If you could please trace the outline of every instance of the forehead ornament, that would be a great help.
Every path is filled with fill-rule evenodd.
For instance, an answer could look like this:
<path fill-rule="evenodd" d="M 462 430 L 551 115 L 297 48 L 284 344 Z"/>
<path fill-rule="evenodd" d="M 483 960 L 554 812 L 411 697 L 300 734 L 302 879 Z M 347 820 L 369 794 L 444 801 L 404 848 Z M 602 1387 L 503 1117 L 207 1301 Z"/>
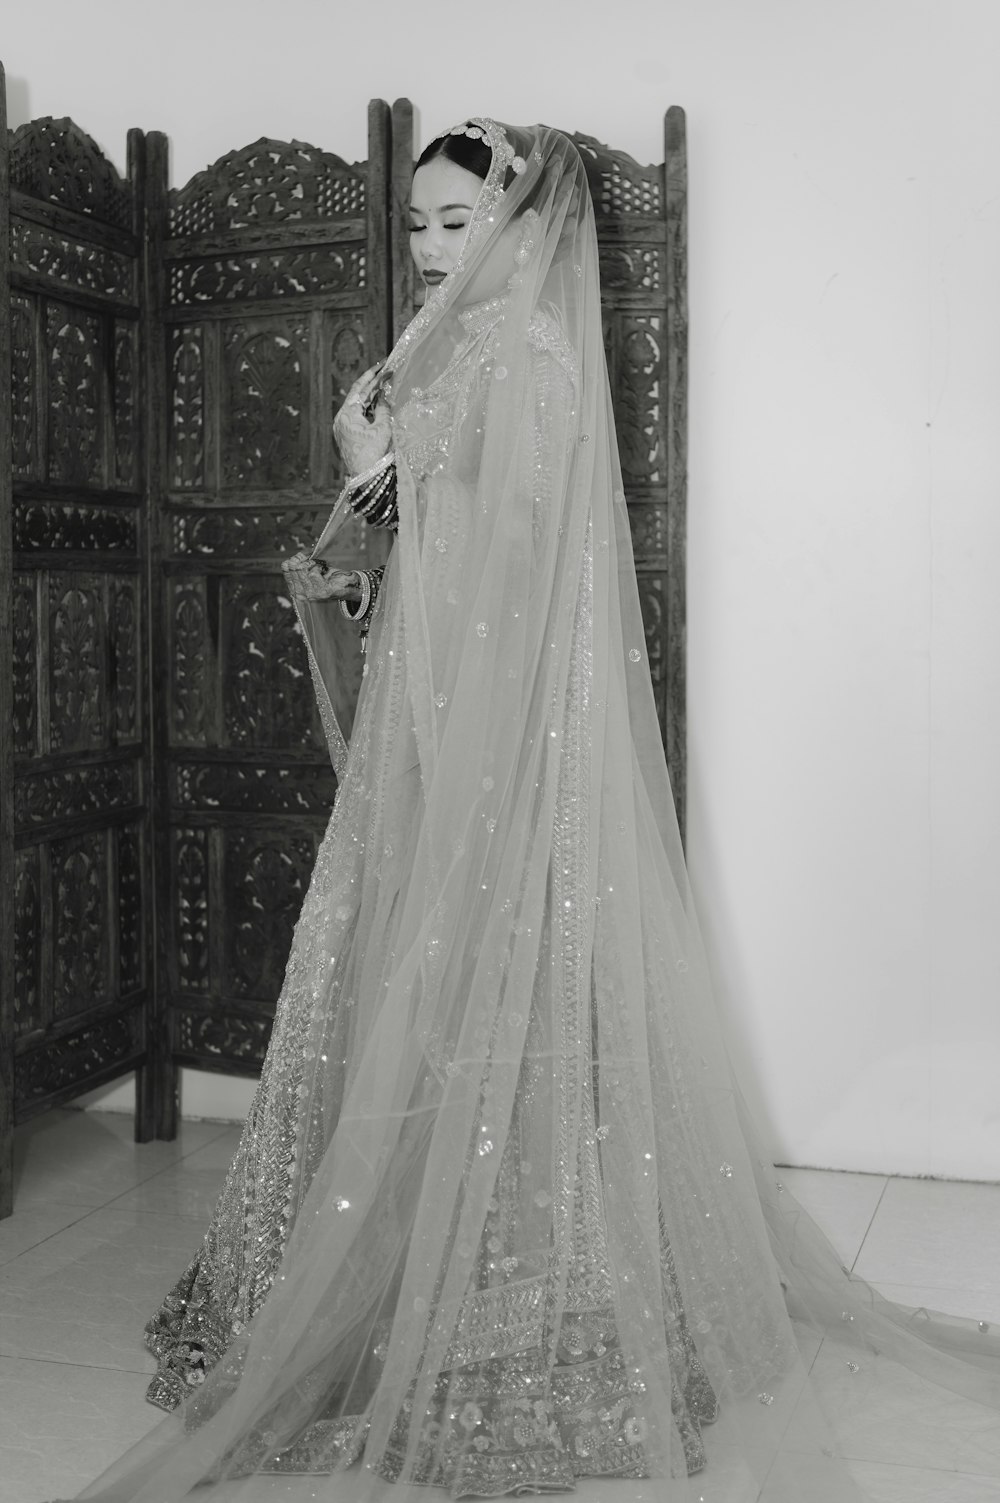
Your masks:
<path fill-rule="evenodd" d="M 476 117 L 451 128 L 449 134 L 453 136 L 465 136 L 471 139 L 483 141 L 491 150 L 493 157 L 493 164 L 502 179 L 508 168 L 519 176 L 527 170 L 527 164 L 524 158 L 516 154 L 502 126 L 488 117 Z M 541 153 L 536 151 L 534 155 L 537 162 L 541 164 Z"/>

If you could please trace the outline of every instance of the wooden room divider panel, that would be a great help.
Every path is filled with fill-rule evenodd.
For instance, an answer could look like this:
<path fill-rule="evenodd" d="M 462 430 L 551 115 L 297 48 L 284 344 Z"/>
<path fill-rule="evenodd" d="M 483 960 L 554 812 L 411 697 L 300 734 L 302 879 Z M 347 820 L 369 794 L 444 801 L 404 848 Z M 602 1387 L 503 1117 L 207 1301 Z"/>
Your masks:
<path fill-rule="evenodd" d="M 10 712 L 13 695 L 12 631 L 12 582 L 13 568 L 12 545 L 11 402 L 3 399 L 0 403 L 0 1219 L 11 1213 L 13 1197 L 13 1170 L 12 1155 L 14 1122 L 13 1089 L 14 992 L 14 886 L 15 874 L 13 781 L 14 777 L 13 730 Z M 10 372 L 11 354 L 10 310 L 11 306 L 10 263 L 9 161 L 5 77 L 0 65 L 0 374 Z"/>
<path fill-rule="evenodd" d="M 389 107 L 376 101 L 369 110 L 369 161 L 354 166 L 309 145 L 263 141 L 226 157 L 178 191 L 167 193 L 163 139 L 151 136 L 151 259 L 157 270 L 162 333 L 155 365 L 163 384 L 153 483 L 154 664 L 157 728 L 157 829 L 163 990 L 170 1036 L 160 1093 L 160 1132 L 173 1132 L 177 1065 L 254 1073 L 262 1062 L 293 930 L 336 788 L 294 612 L 280 573 L 281 558 L 312 545 L 342 484 L 341 463 L 332 442 L 332 417 L 358 373 L 386 352 L 390 331 L 389 184 L 391 145 Z M 360 681 L 361 657 L 356 633 L 344 631 L 339 717 L 349 727 Z M 387 539 L 358 523 L 342 541 L 344 563 L 372 566 L 385 558 Z"/>
<path fill-rule="evenodd" d="M 148 947 L 150 893 L 149 729 L 147 723 L 145 531 L 141 421 L 144 348 L 140 313 L 144 192 L 144 137 L 132 131 L 126 182 L 71 121 L 41 120 L 20 128 L 9 142 L 9 246 L 10 448 L 13 636 L 9 717 L 13 756 L 13 1104 L 18 1120 L 144 1063 L 151 981 Z M 139 1137 L 152 1136 L 152 1115 L 143 1072 L 137 1121 Z"/>
<path fill-rule="evenodd" d="M 382 355 L 413 313 L 415 288 L 404 219 L 414 156 L 410 101 L 370 105 L 368 161 L 353 165 L 309 145 L 263 141 L 227 156 L 179 190 L 168 190 L 166 138 L 131 131 L 126 181 L 71 121 L 35 121 L 7 139 L 0 85 L 0 369 L 11 369 L 10 403 L 0 409 L 0 1012 L 0 1216 L 9 1211 L 11 1123 L 138 1067 L 137 1137 L 174 1134 L 178 1065 L 252 1074 L 261 1064 L 294 924 L 336 788 L 280 560 L 315 540 L 343 479 L 331 435 L 332 417 L 357 373 Z M 685 797 L 684 614 L 686 376 L 686 172 L 683 111 L 667 112 L 664 163 L 651 168 L 578 134 L 597 210 L 608 356 L 651 667 L 682 830 Z M 382 562 L 390 540 L 360 523 L 343 535 L 343 564 Z M 345 629 L 339 714 L 349 727 L 362 667 L 355 634 Z"/>
<path fill-rule="evenodd" d="M 675 106 L 666 114 L 664 164 L 648 168 L 582 134 L 572 136 L 586 166 L 597 218 L 605 342 L 649 662 L 682 838 L 686 819 L 685 547 L 686 539 L 687 328 L 686 271 L 687 244 L 685 115 Z"/>

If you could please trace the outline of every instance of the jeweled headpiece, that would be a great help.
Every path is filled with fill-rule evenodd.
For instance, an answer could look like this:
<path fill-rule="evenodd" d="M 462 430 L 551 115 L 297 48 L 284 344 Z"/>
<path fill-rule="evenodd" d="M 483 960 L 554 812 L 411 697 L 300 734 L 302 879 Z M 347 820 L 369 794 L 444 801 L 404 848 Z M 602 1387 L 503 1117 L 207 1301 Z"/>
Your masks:
<path fill-rule="evenodd" d="M 526 171 L 526 163 L 523 157 L 516 155 L 503 127 L 488 117 L 474 117 L 468 121 L 454 127 L 449 131 L 449 135 L 462 135 L 475 140 L 483 140 L 491 150 L 495 167 L 502 169 L 501 177 L 505 177 L 508 168 L 520 175 Z"/>

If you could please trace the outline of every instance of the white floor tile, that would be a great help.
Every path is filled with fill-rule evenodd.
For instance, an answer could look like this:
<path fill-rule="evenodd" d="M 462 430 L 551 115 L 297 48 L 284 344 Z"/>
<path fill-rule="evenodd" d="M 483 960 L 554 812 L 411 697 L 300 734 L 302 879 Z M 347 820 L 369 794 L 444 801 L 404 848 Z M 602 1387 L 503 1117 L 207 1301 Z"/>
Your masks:
<path fill-rule="evenodd" d="M 917 1468 L 992 1477 L 1000 1499 L 1000 1413 L 922 1380 L 916 1374 L 882 1358 L 871 1359 L 826 1340 L 811 1372 L 811 1397 L 815 1397 L 835 1425 L 835 1437 L 841 1454 L 854 1461 L 895 1465 L 902 1461 Z M 801 1409 L 794 1418 L 786 1443 L 789 1448 L 812 1447 L 813 1414 Z"/>
<path fill-rule="evenodd" d="M 135 1144 L 131 1119 L 118 1114 L 63 1110 L 50 1112 L 30 1120 L 14 1134 L 14 1211 L 48 1207 L 52 1203 L 97 1207 L 192 1153 L 206 1147 L 229 1130 L 222 1124 L 183 1122 L 176 1140 Z"/>
<path fill-rule="evenodd" d="M 162 1412 L 145 1402 L 142 1382 L 135 1374 L 104 1370 L 97 1374 L 90 1367 L 0 1357 L 0 1503 L 39 1503 L 43 1500 L 73 1496 L 163 1418 Z"/>
<path fill-rule="evenodd" d="M 150 1373 L 156 1365 L 142 1345 L 142 1329 L 197 1250 L 200 1229 L 183 1219 L 102 1208 L 0 1268 L 0 1356 L 37 1358 Z"/>
<path fill-rule="evenodd" d="M 177 1162 L 151 1176 L 115 1199 L 112 1204 L 115 1209 L 179 1216 L 197 1221 L 204 1229 L 210 1220 L 240 1139 L 240 1131 L 226 1127 L 215 1140 L 201 1148 L 196 1149 Z"/>
<path fill-rule="evenodd" d="M 126 1211 L 134 1215 L 150 1214 L 186 1218 L 192 1223 L 192 1234 L 205 1230 L 211 1218 L 224 1182 L 225 1170 L 215 1166 L 204 1167 L 191 1162 L 197 1155 L 185 1160 L 182 1164 L 170 1166 L 114 1199 L 107 1209 Z"/>
<path fill-rule="evenodd" d="M 135 1145 L 129 1117 L 60 1110 L 18 1130 L 15 1215 L 0 1225 L 0 1503 L 32 1503 L 73 1494 L 162 1418 L 144 1399 L 145 1377 L 155 1365 L 142 1348 L 142 1326 L 195 1253 L 239 1141 L 240 1129 L 220 1123 L 184 1123 L 177 1143 Z M 790 1169 L 779 1171 L 784 1184 L 832 1241 L 840 1257 L 894 1300 L 1000 1323 L 1000 1187 L 892 1180 L 879 1176 Z M 841 1353 L 826 1343 L 814 1363 L 814 1376 L 845 1418 L 841 1439 L 864 1493 L 876 1503 L 990 1503 L 1000 1501 L 1000 1423 L 992 1412 L 936 1393 L 934 1407 L 922 1409 L 919 1385 L 889 1401 L 864 1371 L 851 1375 Z M 818 1416 L 798 1432 L 802 1449 L 796 1454 L 786 1420 L 803 1405 L 794 1391 L 752 1416 L 763 1441 L 753 1467 L 758 1481 L 772 1468 L 759 1503 L 770 1503 L 802 1471 L 802 1503 L 825 1503 Z M 725 1413 L 709 1439 L 716 1483 L 724 1472 L 730 1498 L 756 1503 L 757 1482 L 727 1444 L 726 1426 L 736 1420 Z M 661 1503 L 659 1484 L 583 1482 L 575 1496 L 583 1503 Z M 338 1481 L 337 1498 L 349 1503 L 364 1479 L 351 1472 Z"/>
<path fill-rule="evenodd" d="M 25 1209 L 15 1208 L 13 1214 L 0 1222 L 0 1267 L 28 1250 L 37 1246 L 59 1231 L 84 1218 L 91 1213 L 90 1207 L 79 1205 L 65 1205 L 52 1203 L 42 1207 L 29 1206 Z"/>
<path fill-rule="evenodd" d="M 877 1210 L 887 1184 L 886 1176 L 859 1173 L 787 1168 L 777 1170 L 782 1182 L 830 1240 L 842 1261 L 849 1267 L 853 1265 Z"/>
<path fill-rule="evenodd" d="M 217 1168 L 224 1171 L 228 1168 L 236 1152 L 242 1133 L 242 1126 L 237 1127 L 230 1124 L 221 1126 L 221 1131 L 208 1143 L 193 1149 L 190 1153 L 185 1155 L 184 1162 L 200 1168 Z"/>
<path fill-rule="evenodd" d="M 998 1503 L 997 1481 L 995 1477 L 874 1462 L 829 1462 L 825 1481 L 822 1466 L 813 1459 L 786 1458 L 763 1489 L 759 1503 L 788 1503 L 788 1498 L 796 1498 L 799 1503 L 824 1503 L 828 1497 L 835 1503 L 842 1503 L 844 1496 L 844 1469 L 858 1488 L 858 1499 L 868 1503 Z"/>
<path fill-rule="evenodd" d="M 996 1477 L 930 1470 L 878 1463 L 852 1463 L 850 1470 L 872 1503 L 997 1503 L 998 1489 Z"/>
<path fill-rule="evenodd" d="M 894 1179 L 888 1184 L 858 1258 L 854 1271 L 877 1286 L 886 1283 L 983 1290 L 1000 1288 L 1000 1186 L 924 1180 Z"/>

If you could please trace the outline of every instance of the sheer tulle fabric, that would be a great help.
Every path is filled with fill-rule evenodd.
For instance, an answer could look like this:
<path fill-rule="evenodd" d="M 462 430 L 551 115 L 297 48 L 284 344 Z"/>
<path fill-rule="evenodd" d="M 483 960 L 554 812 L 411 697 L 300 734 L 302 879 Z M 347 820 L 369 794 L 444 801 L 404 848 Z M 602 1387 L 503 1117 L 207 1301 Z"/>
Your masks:
<path fill-rule="evenodd" d="M 506 133 L 524 172 L 496 152 L 460 266 L 430 298 L 390 360 L 401 525 L 374 624 L 349 754 L 328 724 L 342 783 L 294 942 L 274 1037 L 299 1059 L 284 1254 L 265 1305 L 187 1404 L 82 1496 L 105 1501 L 427 1498 L 429 1483 L 459 1495 L 580 1488 L 584 1496 L 692 1503 L 836 1503 L 866 1495 L 851 1477 L 851 1425 L 876 1388 L 914 1416 L 915 1436 L 944 1386 L 988 1406 L 1000 1403 L 1000 1344 L 978 1326 L 892 1307 L 842 1271 L 831 1249 L 762 1162 L 721 1041 L 677 833 L 650 683 L 603 351 L 594 217 L 581 161 L 564 136 L 542 127 Z M 301 607 L 322 704 L 345 622 L 324 602 Z M 983 1444 L 1000 1467 L 996 1417 L 981 1409 Z M 317 552 L 342 524 L 336 512 Z"/>

